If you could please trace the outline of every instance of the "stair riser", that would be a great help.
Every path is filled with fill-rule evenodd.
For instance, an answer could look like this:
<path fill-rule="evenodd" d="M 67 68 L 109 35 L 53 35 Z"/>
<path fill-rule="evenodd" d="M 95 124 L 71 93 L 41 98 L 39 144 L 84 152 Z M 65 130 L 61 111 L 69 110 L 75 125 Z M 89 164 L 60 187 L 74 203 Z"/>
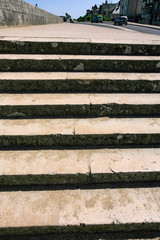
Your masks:
<path fill-rule="evenodd" d="M 41 118 L 64 117 L 95 117 L 116 116 L 123 116 L 121 117 L 127 116 L 131 116 L 135 117 L 139 116 L 160 116 L 160 105 L 145 105 L 117 104 L 98 104 L 94 105 L 94 104 L 89 105 L 86 104 L 82 105 L 54 105 L 48 106 L 49 105 L 44 105 L 12 106 L 0 106 L 0 117 L 1 119 L 6 118 L 10 119 L 11 118 Z"/>
<path fill-rule="evenodd" d="M 30 234 L 25 235 L 13 236 L 1 237 L 1 240 L 46 240 L 64 240 L 62 239 L 69 240 L 82 240 L 80 239 L 87 240 L 97 240 L 101 239 L 105 240 L 116 239 L 124 239 L 125 236 L 125 240 L 159 240 L 159 237 L 158 237 L 160 234 L 159 232 L 155 232 L 149 231 L 150 232 L 144 231 L 134 231 L 134 234 L 133 232 L 127 233 L 129 232 L 114 232 L 116 233 L 111 232 L 105 233 L 107 232 L 97 233 L 58 233 L 38 234 Z"/>
<path fill-rule="evenodd" d="M 139 234 L 136 236 L 148 236 L 149 238 L 152 236 L 159 236 L 159 231 L 160 224 L 158 223 L 139 223 L 121 224 L 123 223 L 115 224 L 113 221 L 113 224 L 99 225 L 86 225 L 82 223 L 80 226 L 75 225 L 71 226 L 53 226 L 55 227 L 50 226 L 38 227 L 40 226 L 26 227 L 17 228 L 19 227 L 4 228 L 0 228 L 0 236 L 3 237 L 7 236 L 7 240 L 8 240 L 11 235 L 14 240 L 19 239 L 20 236 L 31 236 L 28 234 L 33 234 L 31 237 L 34 235 L 34 239 L 40 239 L 41 235 L 36 236 L 38 235 L 36 234 L 45 234 L 42 238 L 42 239 L 46 239 L 46 234 L 49 234 L 51 237 L 53 232 L 54 234 L 58 234 L 57 239 L 58 239 L 59 234 L 75 234 L 77 233 L 78 235 L 87 233 L 90 234 L 99 234 L 97 233 L 103 234 L 107 233 L 107 238 L 109 233 L 111 237 L 115 236 L 111 234 L 116 233 L 120 236 L 124 236 L 128 233 L 129 234 L 131 234 L 131 238 L 136 235 L 138 230 Z M 92 238 L 86 238 L 86 240 L 88 239 L 90 240 L 95 238 L 92 237 L 96 236 L 91 235 Z M 158 234 L 158 235 L 154 235 L 152 231 L 153 231 Z M 83 237 L 85 235 L 81 235 L 83 239 Z M 48 239 L 50 240 L 50 237 Z M 14 238 L 15 235 L 15 239 Z"/>
<path fill-rule="evenodd" d="M 44 135 L 22 136 L 9 136 L 3 135 L 5 136 L 0 136 L 0 150 L 7 149 L 42 149 L 59 148 L 63 147 L 70 148 L 83 147 L 87 148 L 100 147 L 108 147 L 112 146 L 116 147 L 127 146 L 135 146 L 133 147 L 140 146 L 160 146 L 160 134 L 107 134 L 101 135 L 103 134 L 95 135 L 61 135 L 57 134 L 59 135 Z"/>
<path fill-rule="evenodd" d="M 41 175 L 4 175 L 0 176 L 0 187 L 9 186 L 31 186 L 46 185 L 67 185 L 74 184 L 79 185 L 94 184 L 115 183 L 126 183 L 141 182 L 145 183 L 150 182 L 159 182 L 160 180 L 160 172 L 130 172 L 122 173 L 124 172 L 119 173 L 113 172 L 115 173 L 97 174 L 90 174 L 92 173 L 84 174 L 69 174 Z"/>
<path fill-rule="evenodd" d="M 23 96 L 1 96 L 0 119 L 22 118 L 28 120 L 1 120 L 0 148 L 2 164 L 0 179 L 0 196 L 2 200 L 0 227 L 0 237 L 8 239 L 16 237 L 29 236 L 35 238 L 49 235 L 50 240 L 52 234 L 67 234 L 81 234 L 83 240 L 83 234 L 107 234 L 128 233 L 134 236 L 135 232 L 142 232 L 151 238 L 151 232 L 157 233 L 160 228 L 160 223 L 157 213 L 159 209 L 159 192 L 160 174 L 157 161 L 160 147 L 160 134 L 159 125 L 160 109 L 159 96 L 148 96 L 144 98 L 134 96 L 133 98 L 122 97 L 122 100 L 112 96 L 114 101 L 108 100 L 109 104 L 101 104 L 104 97 L 98 98 L 89 95 L 81 101 L 84 96 L 74 102 L 70 96 L 66 97 L 49 96 L 42 102 L 43 96 L 28 96 L 22 101 Z M 1 56 L 0 63 L 0 72 L 7 72 L 8 76 L 15 78 L 15 72 L 24 72 L 28 78 L 27 72 L 52 72 L 55 76 L 50 80 L 40 80 L 46 73 L 36 80 L 0 80 L 0 93 L 62 93 L 66 92 L 127 93 L 160 93 L 160 80 L 157 74 L 136 75 L 133 73 L 160 73 L 160 57 L 99 57 L 55 56 L 44 56 L 44 54 L 58 54 L 101 55 L 160 56 L 160 47 L 156 45 L 145 45 L 88 43 L 24 42 L 0 41 L 0 53 L 21 54 L 43 54 L 39 56 L 6 56 Z M 104 80 L 104 74 L 100 80 L 87 79 L 88 75 L 83 77 L 87 80 L 73 78 L 68 72 L 84 72 L 95 72 L 115 72 L 115 78 L 110 73 L 110 80 Z M 23 150 L 38 150 L 54 149 L 71 150 L 72 158 L 65 152 L 55 153 L 49 151 L 45 153 L 29 153 Z M 113 149 L 109 159 L 101 153 L 95 154 L 95 150 L 105 148 Z M 114 80 L 120 72 L 127 73 L 123 80 Z M 118 150 L 131 148 L 131 152 L 119 154 Z M 59 79 L 55 72 L 67 72 Z M 140 152 L 142 147 L 146 150 L 150 149 L 151 154 Z M 73 153 L 73 149 L 78 150 L 83 149 L 84 153 Z M 136 102 L 142 101 L 140 105 L 132 104 L 136 97 Z M 137 148 L 138 153 L 132 154 L 132 148 Z M 92 149 L 92 154 L 85 153 L 87 149 Z M 128 73 L 132 73 L 131 78 L 136 80 L 131 81 Z M 7 155 L 8 151 L 13 149 L 13 153 Z M 147 119 L 147 117 L 157 117 L 157 119 Z M 64 105 L 48 105 L 60 103 Z M 103 235 L 96 239 L 104 239 Z M 65 106 L 67 100 L 70 105 Z M 116 104 L 125 102 L 130 104 Z M 49 104 L 47 105 L 33 105 L 37 104 Z M 115 117 L 106 119 L 102 117 Z M 142 120 L 137 117 L 144 117 Z M 43 118 L 38 120 L 33 118 Z M 141 183 L 141 188 L 137 187 Z"/>
<path fill-rule="evenodd" d="M 87 60 L 81 59 L 77 60 L 73 59 L 65 60 L 34 60 L 28 59 L 13 60 L 4 59 L 0 60 L 0 71 L 8 72 L 10 71 L 17 72 L 21 72 L 30 71 L 37 72 L 41 71 L 46 72 L 53 71 L 57 72 L 59 71 L 64 72 L 68 71 L 73 72 L 128 72 L 134 72 L 147 73 L 152 72 L 159 73 L 160 71 L 160 62 L 157 60 L 102 60 Z"/>
<path fill-rule="evenodd" d="M 103 93 L 112 92 L 117 93 L 126 92 L 131 93 L 129 92 L 142 93 L 146 92 L 148 93 L 152 93 L 150 92 L 156 93 L 160 92 L 160 80 L 148 81 L 150 80 L 133 80 L 135 81 L 127 80 L 72 80 L 20 80 L 16 79 L 18 80 L 0 80 L 0 93 L 18 93 L 22 92 L 29 93 L 36 93 L 41 92 L 45 93 L 72 92 L 90 92 Z"/>
<path fill-rule="evenodd" d="M 9 41 L 0 41 L 0 53 L 25 54 L 74 54 L 81 55 L 79 54 L 86 55 L 145 55 L 156 56 L 160 55 L 160 49 L 159 45 L 154 45 L 132 44 L 114 44 L 98 43 L 66 42 L 29 42 Z"/>

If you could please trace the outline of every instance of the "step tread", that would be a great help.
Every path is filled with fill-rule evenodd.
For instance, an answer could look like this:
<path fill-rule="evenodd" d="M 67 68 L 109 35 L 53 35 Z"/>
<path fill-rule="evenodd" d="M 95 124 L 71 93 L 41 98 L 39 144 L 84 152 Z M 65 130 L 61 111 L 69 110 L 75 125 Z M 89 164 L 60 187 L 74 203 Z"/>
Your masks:
<path fill-rule="evenodd" d="M 149 81 L 160 80 L 160 73 L 123 73 L 119 72 L 115 73 L 103 73 L 97 72 L 93 73 L 89 72 L 84 73 L 80 72 L 76 73 L 75 72 L 71 73 L 67 72 L 37 72 L 10 72 L 0 72 L 0 80 L 49 80 L 62 80 L 66 79 L 68 80 L 72 79 L 79 80 L 97 80 L 101 79 L 116 80 L 144 80 Z"/>
<path fill-rule="evenodd" d="M 39 150 L 17 151 L 0 151 L 0 176 L 13 175 L 13 176 L 20 175 L 22 176 L 27 175 L 50 175 L 54 177 L 55 175 L 70 174 L 76 175 L 79 174 L 109 174 L 116 175 L 116 173 L 139 173 L 156 172 L 160 172 L 160 148 L 153 148 L 147 149 L 143 148 L 133 149 L 108 149 L 107 148 L 98 150 L 97 149 L 89 150 Z"/>
<path fill-rule="evenodd" d="M 26 135 L 30 136 L 37 135 L 44 135 L 59 134 L 74 135 L 102 134 L 112 134 L 116 133 L 123 134 L 149 134 L 153 133 L 160 134 L 160 118 L 109 118 L 105 117 L 103 118 L 81 119 L 25 119 L 21 120 L 17 119 L 11 120 L 10 119 L 0 120 L 0 135 L 14 135 L 21 136 Z"/>
<path fill-rule="evenodd" d="M 142 60 L 159 60 L 160 62 L 160 56 L 127 56 L 121 55 L 123 56 L 117 55 L 118 56 L 108 55 L 104 56 L 100 55 L 59 55 L 49 54 L 51 55 L 43 54 L 0 54 L 0 60 L 4 59 L 13 60 L 29 59 L 38 60 L 65 60 L 72 59 L 77 60 L 75 59 L 90 60 L 128 60 L 137 60 L 135 61 Z"/>
<path fill-rule="evenodd" d="M 15 227 L 38 226 L 66 226 L 70 225 L 74 226 L 82 224 L 89 225 L 100 225 L 107 224 L 111 226 L 115 225 L 136 223 L 140 224 L 149 223 L 155 223 L 160 222 L 160 210 L 159 206 L 160 202 L 160 188 L 129 188 L 123 189 L 112 189 L 90 190 L 68 190 L 58 191 L 14 192 L 2 192 L 0 193 L 1 205 L 0 212 L 1 218 L 0 227 Z"/>
<path fill-rule="evenodd" d="M 63 94 L 0 94 L 0 106 L 11 105 L 9 106 L 18 105 L 69 105 L 77 105 L 88 104 L 86 105 L 93 104 L 109 104 L 113 103 L 120 104 L 127 104 L 138 105 L 143 104 L 147 105 L 156 104 L 160 104 L 160 94 L 72 94 L 67 94 L 61 93 Z"/>
<path fill-rule="evenodd" d="M 78 134 L 109 134 L 118 133 L 122 134 L 131 133 L 131 134 L 138 133 L 142 134 L 145 133 L 159 133 L 160 131 L 160 118 L 115 118 L 117 119 L 111 118 L 107 118 L 103 117 L 105 118 L 82 119 L 77 119 L 76 123 L 75 124 L 75 133 Z"/>

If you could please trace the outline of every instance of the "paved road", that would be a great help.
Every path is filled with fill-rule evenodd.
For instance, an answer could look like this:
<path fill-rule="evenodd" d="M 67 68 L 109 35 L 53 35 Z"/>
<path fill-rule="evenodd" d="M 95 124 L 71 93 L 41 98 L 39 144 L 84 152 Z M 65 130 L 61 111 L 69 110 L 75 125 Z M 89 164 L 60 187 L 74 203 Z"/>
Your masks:
<path fill-rule="evenodd" d="M 114 26 L 113 23 L 106 23 L 93 24 L 89 23 L 73 23 L 75 24 L 68 23 L 52 24 L 37 26 L 28 26 L 16 27 L 0 28 L 0 40 L 4 40 L 35 41 L 53 41 L 88 42 L 92 42 L 115 43 L 122 43 L 141 44 L 145 43 L 146 44 L 160 44 L 160 39 L 159 32 L 160 30 L 149 29 L 141 27 L 137 27 L 141 31 L 137 31 L 130 29 L 136 26 Z M 145 33 L 141 32 L 145 30 L 153 33 L 153 34 Z M 155 31 L 159 33 L 154 35 Z"/>
<path fill-rule="evenodd" d="M 88 22 L 90 23 L 82 23 L 85 24 L 96 26 L 111 28 L 118 29 L 130 32 L 138 32 L 150 34 L 160 35 L 160 30 L 156 29 L 149 28 L 140 26 L 136 26 L 136 25 L 129 24 L 126 26 L 127 25 L 122 25 L 118 26 L 117 24 L 116 26 L 112 23 L 114 22 L 96 23 L 92 23 Z"/>

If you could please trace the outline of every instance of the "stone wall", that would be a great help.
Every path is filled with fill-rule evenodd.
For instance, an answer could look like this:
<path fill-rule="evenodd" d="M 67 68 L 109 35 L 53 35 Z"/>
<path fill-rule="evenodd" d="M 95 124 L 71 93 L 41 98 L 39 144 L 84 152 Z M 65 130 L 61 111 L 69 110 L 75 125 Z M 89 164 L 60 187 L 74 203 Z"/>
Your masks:
<path fill-rule="evenodd" d="M 0 25 L 3 26 L 8 25 L 6 26 L 23 25 L 37 25 L 54 23 L 58 23 L 63 22 L 62 18 L 43 10 L 26 2 L 22 0 L 0 0 Z"/>

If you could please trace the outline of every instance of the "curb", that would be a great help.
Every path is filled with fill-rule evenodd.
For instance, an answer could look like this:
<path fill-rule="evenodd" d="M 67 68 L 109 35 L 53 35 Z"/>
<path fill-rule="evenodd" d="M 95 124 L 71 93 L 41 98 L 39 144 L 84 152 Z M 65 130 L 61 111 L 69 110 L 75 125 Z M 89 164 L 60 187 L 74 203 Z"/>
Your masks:
<path fill-rule="evenodd" d="M 130 25 L 135 25 L 136 26 L 149 28 L 153 29 L 160 30 L 160 26 L 153 25 L 143 24 L 136 23 L 130 22 L 127 23 Z"/>

